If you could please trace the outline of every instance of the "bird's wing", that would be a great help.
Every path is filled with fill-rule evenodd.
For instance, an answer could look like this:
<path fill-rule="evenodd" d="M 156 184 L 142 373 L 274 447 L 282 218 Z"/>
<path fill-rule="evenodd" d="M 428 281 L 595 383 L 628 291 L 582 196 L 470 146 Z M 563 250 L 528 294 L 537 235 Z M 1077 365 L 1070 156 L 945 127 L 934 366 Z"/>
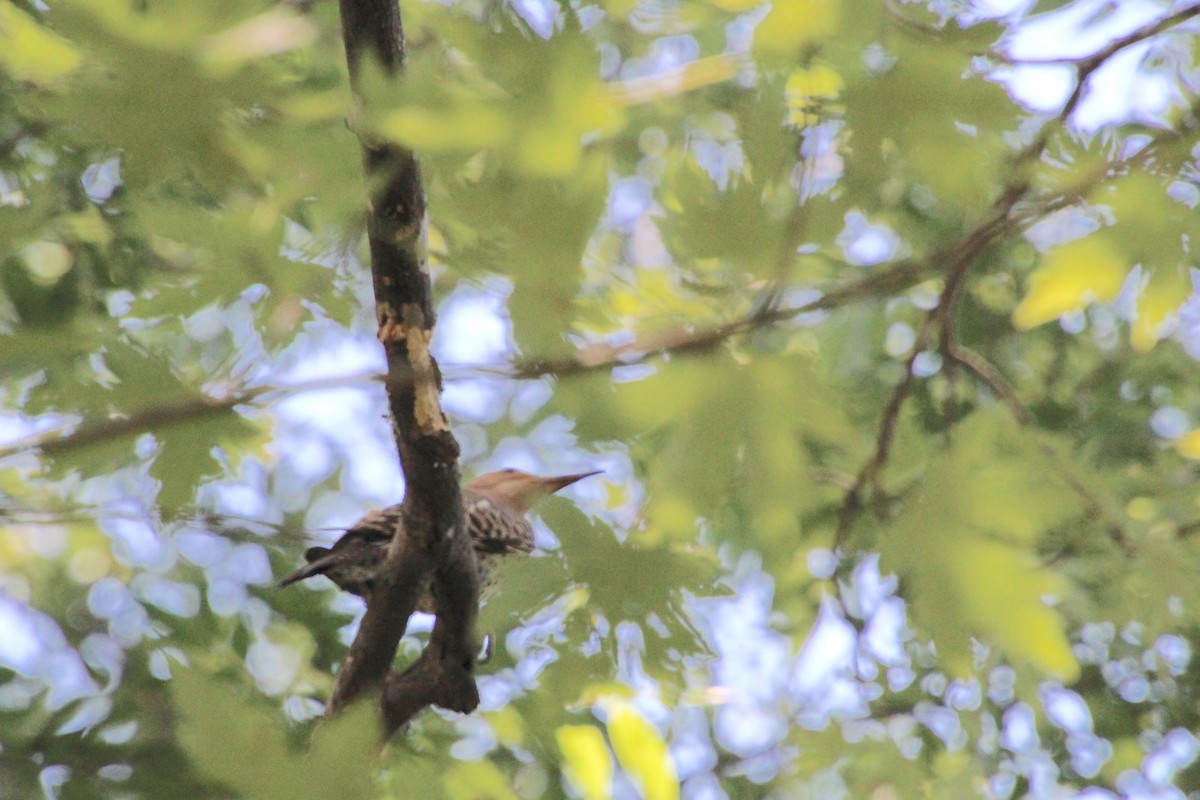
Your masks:
<path fill-rule="evenodd" d="M 279 585 L 284 586 L 324 573 L 338 563 L 346 549 L 363 544 L 381 544 L 390 541 L 396 530 L 402 526 L 401 506 L 398 505 L 371 512 L 358 521 L 350 528 L 330 547 L 310 547 L 304 554 L 306 565 L 282 579 Z"/>
<path fill-rule="evenodd" d="M 370 543 L 379 543 L 389 541 L 397 530 L 403 527 L 401 506 L 397 505 L 380 510 L 370 512 L 351 527 L 347 531 L 333 546 L 334 550 L 362 541 Z"/>
<path fill-rule="evenodd" d="M 485 498 L 469 499 L 466 507 L 468 528 L 476 552 L 482 554 L 501 554 L 513 552 L 530 552 L 533 548 L 532 527 L 526 519 L 493 503 Z"/>

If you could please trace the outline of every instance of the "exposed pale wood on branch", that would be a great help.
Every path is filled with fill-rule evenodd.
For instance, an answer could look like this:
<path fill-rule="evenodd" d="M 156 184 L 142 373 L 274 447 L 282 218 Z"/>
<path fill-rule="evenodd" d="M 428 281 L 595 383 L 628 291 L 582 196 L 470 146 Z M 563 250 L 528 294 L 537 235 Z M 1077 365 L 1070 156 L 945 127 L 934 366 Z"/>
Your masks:
<path fill-rule="evenodd" d="M 404 537 L 394 537 L 383 577 L 370 599 L 358 633 L 339 672 L 326 712 L 333 715 L 363 692 L 380 690 L 417 601 L 431 580 L 438 605 L 438 619 L 425 653 L 403 676 L 389 678 L 388 685 L 402 688 L 380 693 L 389 735 L 429 703 L 466 712 L 479 704 L 473 675 L 476 647 L 473 630 L 478 602 L 478 579 L 474 553 L 466 539 L 458 464 L 459 449 L 440 406 L 440 374 L 429 348 L 435 318 L 423 239 L 425 200 L 419 166 L 412 151 L 363 137 L 364 168 L 371 193 L 367 226 L 380 341 L 386 352 L 388 367 L 387 395 L 395 439 L 406 480 Z M 341 0 L 339 4 L 348 63 L 357 105 L 362 102 L 357 91 L 364 63 L 373 58 L 387 74 L 398 77 L 404 66 L 404 44 L 400 10 L 396 0 Z"/>

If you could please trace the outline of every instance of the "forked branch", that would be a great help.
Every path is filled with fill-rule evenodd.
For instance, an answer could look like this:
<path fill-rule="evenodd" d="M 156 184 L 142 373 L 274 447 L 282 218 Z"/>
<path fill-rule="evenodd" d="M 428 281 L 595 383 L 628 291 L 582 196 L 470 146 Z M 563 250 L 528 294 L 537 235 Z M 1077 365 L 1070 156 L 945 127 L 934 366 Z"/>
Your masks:
<path fill-rule="evenodd" d="M 426 652 L 402 679 L 391 679 L 389 685 L 400 689 L 381 693 L 389 736 L 425 705 L 434 704 L 461 711 L 472 711 L 479 703 L 473 675 L 476 648 L 473 631 L 478 602 L 478 579 L 474 553 L 466 539 L 458 464 L 459 449 L 440 406 L 441 375 L 429 349 L 435 318 L 424 248 L 425 195 L 415 154 L 402 147 L 378 141 L 360 131 L 370 198 L 367 226 L 380 341 L 388 359 L 387 395 L 395 439 L 406 480 L 404 535 L 393 537 L 384 576 L 369 599 L 359 631 L 340 670 L 326 713 L 332 715 L 365 691 L 379 689 L 390 671 L 396 648 L 422 592 L 432 581 L 439 617 Z M 398 0 L 340 0 L 344 43 L 357 107 L 365 101 L 358 90 L 371 61 L 387 75 L 398 78 L 404 66 L 403 32 Z"/>

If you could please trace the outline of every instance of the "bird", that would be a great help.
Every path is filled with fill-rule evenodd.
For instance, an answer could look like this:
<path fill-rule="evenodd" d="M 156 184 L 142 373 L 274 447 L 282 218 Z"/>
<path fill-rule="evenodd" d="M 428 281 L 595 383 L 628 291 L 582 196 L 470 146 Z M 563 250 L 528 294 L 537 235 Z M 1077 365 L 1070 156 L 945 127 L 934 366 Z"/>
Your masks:
<path fill-rule="evenodd" d="M 599 470 L 559 476 L 544 477 L 509 468 L 482 474 L 466 484 L 462 490 L 466 528 L 474 548 L 479 568 L 481 602 L 486 601 L 496 588 L 496 568 L 502 559 L 513 554 L 532 552 L 534 545 L 532 526 L 526 516 L 536 502 L 584 478 L 599 474 Z M 368 514 L 353 525 L 330 547 L 311 547 L 303 554 L 307 564 L 279 581 L 281 588 L 320 574 L 327 577 L 342 590 L 366 599 L 372 593 L 381 566 L 386 559 L 390 541 L 394 535 L 404 535 L 403 505 L 397 504 Z M 432 593 L 426 588 L 415 609 L 430 614 L 436 613 Z"/>

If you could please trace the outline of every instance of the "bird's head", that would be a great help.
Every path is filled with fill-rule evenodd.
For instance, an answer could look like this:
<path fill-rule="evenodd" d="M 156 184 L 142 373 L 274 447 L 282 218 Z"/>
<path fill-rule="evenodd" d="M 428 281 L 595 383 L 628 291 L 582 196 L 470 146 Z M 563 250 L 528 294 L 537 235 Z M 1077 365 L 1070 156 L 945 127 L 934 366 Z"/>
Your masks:
<path fill-rule="evenodd" d="M 567 486 L 592 475 L 599 474 L 599 470 L 560 476 L 543 477 L 513 469 L 504 469 L 483 474 L 466 484 L 466 488 L 507 506 L 521 513 L 527 512 L 539 500 L 562 489 Z"/>

